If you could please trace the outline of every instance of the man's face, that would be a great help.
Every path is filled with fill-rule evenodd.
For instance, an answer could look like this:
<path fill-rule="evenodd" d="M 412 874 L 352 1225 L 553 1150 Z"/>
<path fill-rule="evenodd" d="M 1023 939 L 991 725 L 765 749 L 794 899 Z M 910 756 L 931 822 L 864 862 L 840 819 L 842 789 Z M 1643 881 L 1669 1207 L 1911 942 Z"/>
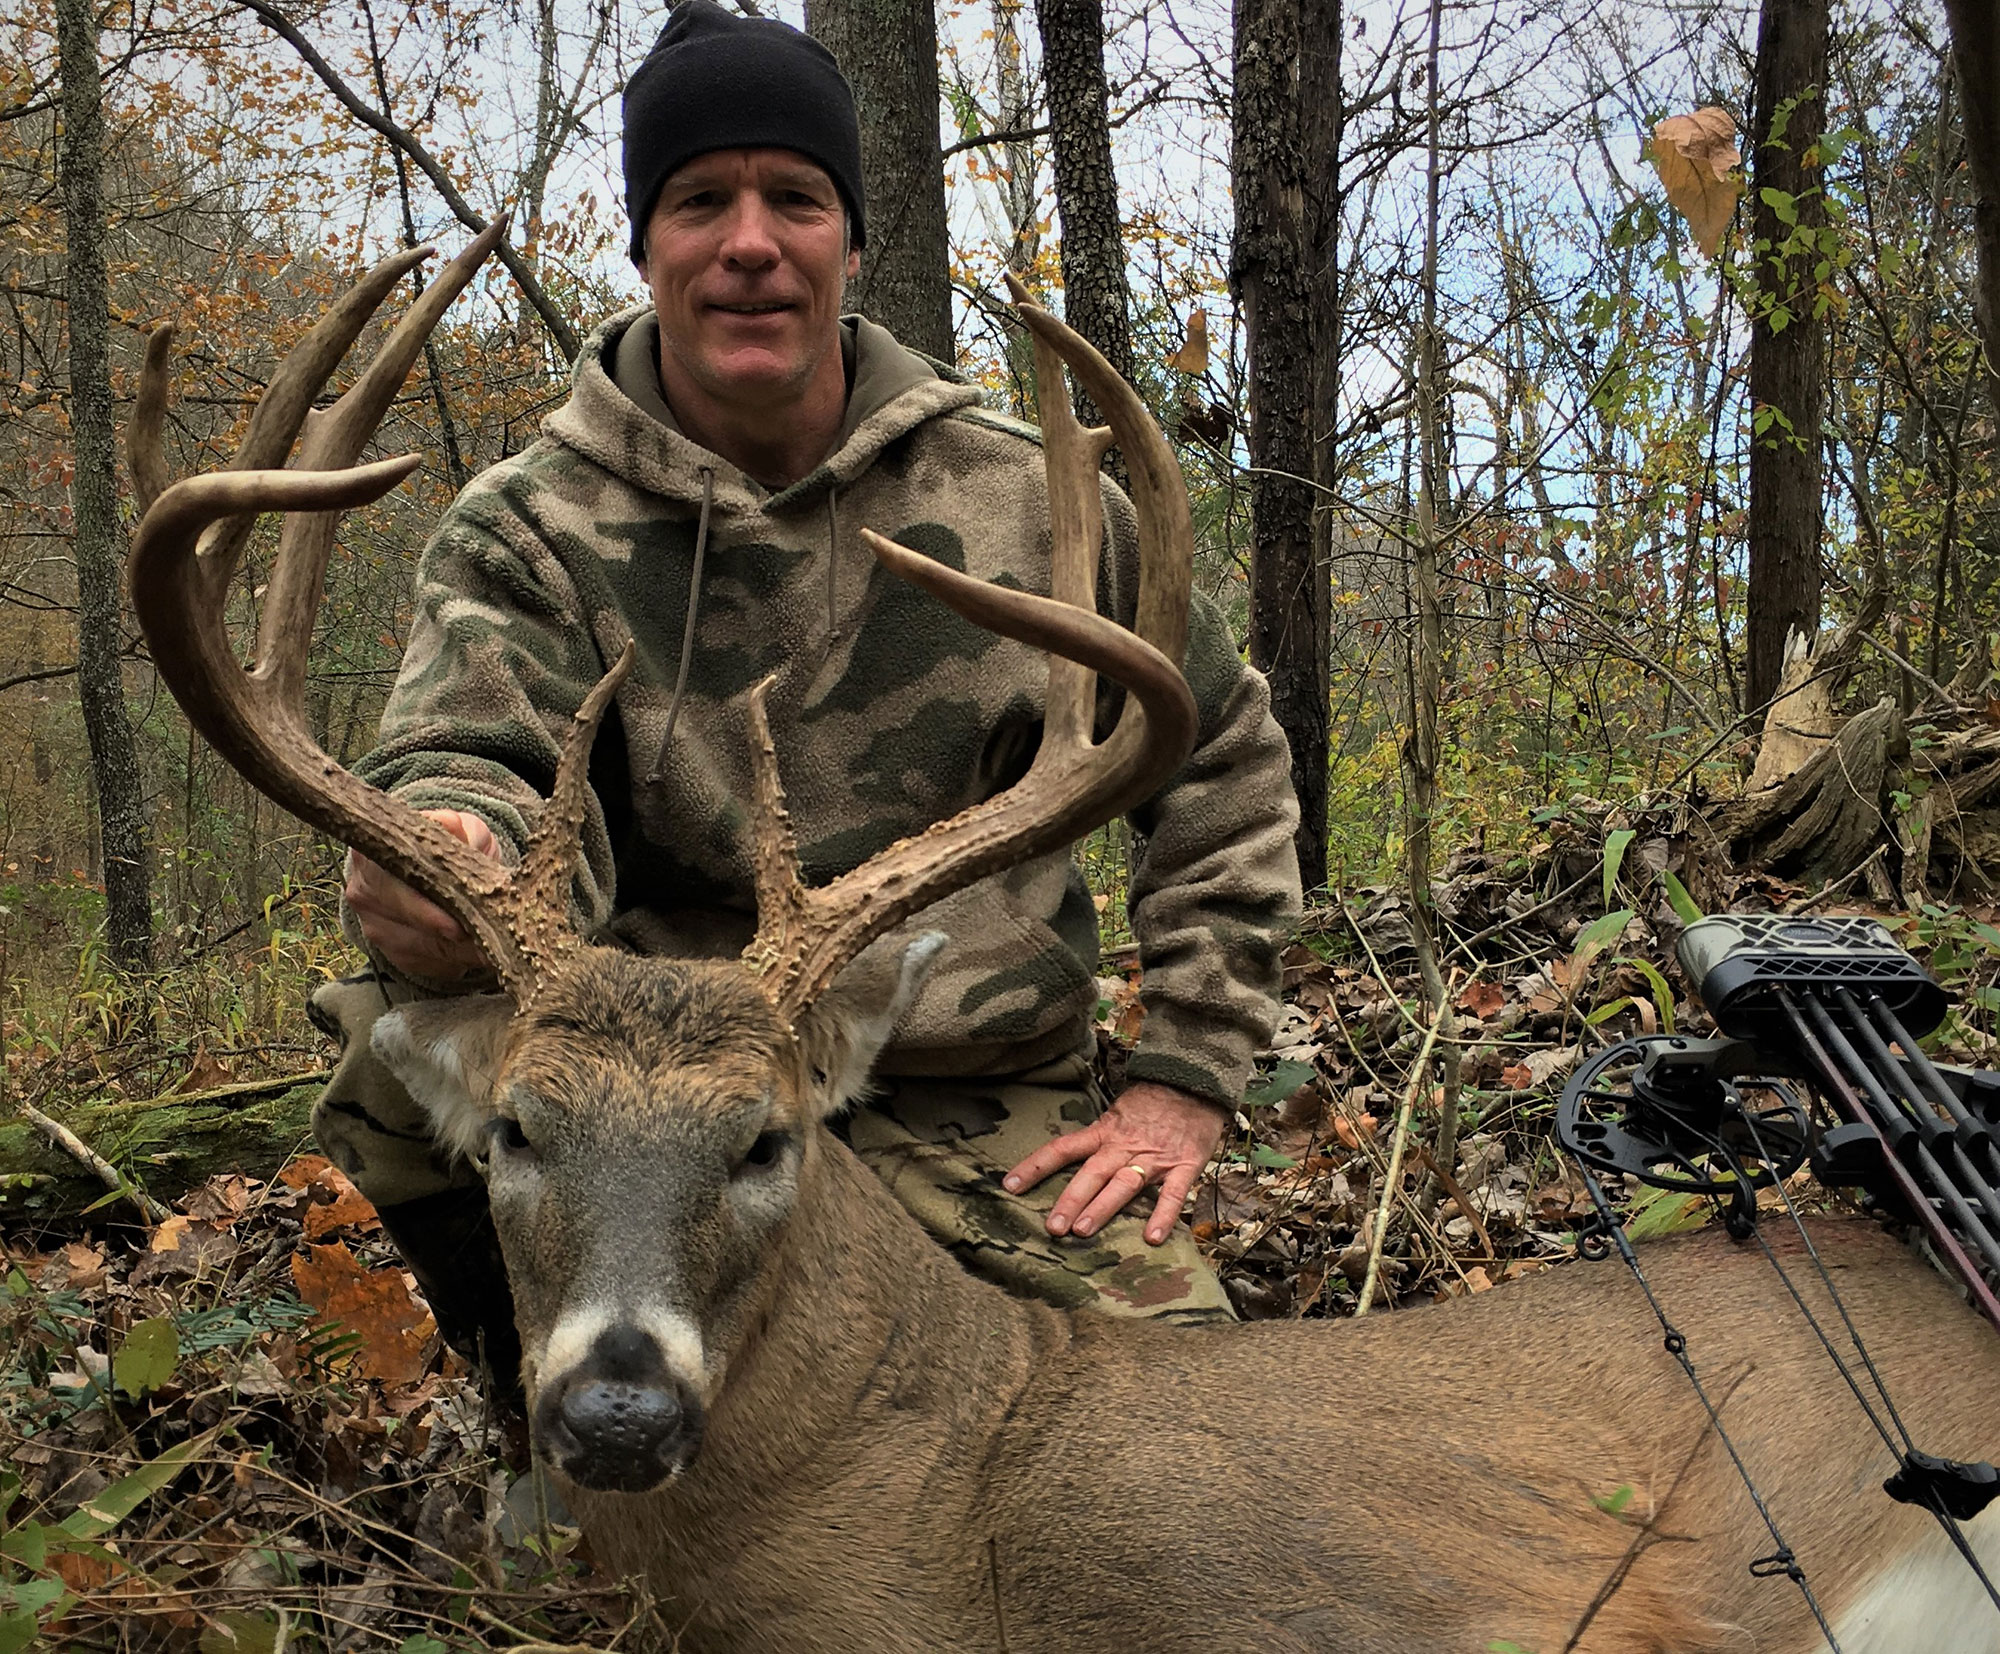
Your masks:
<path fill-rule="evenodd" d="M 666 182 L 646 226 L 642 269 L 658 313 L 669 392 L 680 375 L 704 394 L 737 407 L 778 408 L 801 395 L 838 347 L 837 327 L 844 281 L 858 270 L 860 256 L 847 250 L 843 203 L 829 175 L 816 164 L 791 150 L 764 148 L 711 151 L 680 168 Z"/>

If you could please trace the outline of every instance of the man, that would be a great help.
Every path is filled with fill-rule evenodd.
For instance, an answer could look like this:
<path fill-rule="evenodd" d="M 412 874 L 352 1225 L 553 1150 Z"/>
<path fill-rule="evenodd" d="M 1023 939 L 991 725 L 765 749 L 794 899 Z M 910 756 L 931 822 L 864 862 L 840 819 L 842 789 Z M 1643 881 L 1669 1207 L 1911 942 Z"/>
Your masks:
<path fill-rule="evenodd" d="M 1031 650 L 982 632 L 878 569 L 856 532 L 867 525 L 979 576 L 1048 589 L 1047 489 L 1033 430 L 981 410 L 976 393 L 838 305 L 866 234 L 853 96 L 829 53 L 797 30 L 684 0 L 625 92 L 625 168 L 633 254 L 653 303 L 612 318 L 584 346 L 570 399 L 531 449 L 483 474 L 457 501 L 423 555 L 410 648 L 363 776 L 425 808 L 480 851 L 512 859 L 552 779 L 558 731 L 629 637 L 637 663 L 596 743 L 577 905 L 601 938 L 677 956 L 735 953 L 755 928 L 745 809 L 750 758 L 744 692 L 773 671 L 770 716 L 808 882 L 819 883 L 1018 778 L 1036 749 L 1046 664 Z M 1196 1320 L 1228 1318 L 1228 1303 L 1176 1221 L 1275 1014 L 1278 946 L 1299 902 L 1287 754 L 1262 679 L 1242 666 L 1218 614 L 1198 601 L 1186 663 L 1202 717 L 1197 749 L 1182 773 L 1132 819 L 1145 840 L 1131 879 L 1149 1019 L 1123 1094 L 1104 1110 L 1086 1060 L 1097 944 L 1095 907 L 1067 854 L 1043 858 L 937 904 L 919 923 L 952 939 L 881 1063 L 881 1095 L 846 1124 L 850 1141 L 919 1219 L 975 1271 L 1058 1302 Z M 455 1344 L 480 1342 L 502 1380 L 512 1356 L 511 1318 L 478 1183 L 431 1150 L 416 1111 L 354 1039 L 315 1121 L 324 1144 L 377 1204 Z M 358 857 L 345 890 L 351 919 L 400 996 L 455 987 L 481 963 L 453 920 Z M 1102 607 L 1129 623 L 1136 569 L 1132 507 L 1107 484 Z M 372 979 L 321 990 L 321 1017 L 361 1033 L 388 996 Z M 1066 1165 L 1078 1166 L 1059 1195 L 1031 1190 Z M 1116 1216 L 1152 1188 L 1145 1222 Z"/>

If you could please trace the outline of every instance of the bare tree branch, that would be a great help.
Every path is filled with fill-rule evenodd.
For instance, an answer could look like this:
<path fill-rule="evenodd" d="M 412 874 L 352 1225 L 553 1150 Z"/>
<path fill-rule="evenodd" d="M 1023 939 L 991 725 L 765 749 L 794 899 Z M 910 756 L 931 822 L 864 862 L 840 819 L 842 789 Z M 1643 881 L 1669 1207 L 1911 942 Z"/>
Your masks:
<path fill-rule="evenodd" d="M 438 161 L 416 137 L 362 99 L 294 25 L 266 0 L 237 0 L 291 46 L 349 112 L 403 154 L 424 173 L 457 219 L 475 234 L 482 233 L 489 224 L 460 193 Z M 574 362 L 581 350 L 581 335 L 541 286 L 536 275 L 504 239 L 495 252 L 535 311 L 566 361 Z"/>

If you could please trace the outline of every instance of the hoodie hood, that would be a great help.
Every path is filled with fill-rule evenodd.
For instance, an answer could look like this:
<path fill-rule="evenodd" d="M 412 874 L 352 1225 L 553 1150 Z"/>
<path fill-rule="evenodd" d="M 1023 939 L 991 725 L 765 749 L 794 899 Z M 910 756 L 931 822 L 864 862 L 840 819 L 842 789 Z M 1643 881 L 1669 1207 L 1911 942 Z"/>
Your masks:
<path fill-rule="evenodd" d="M 713 477 L 713 507 L 725 513 L 773 512 L 816 504 L 828 489 L 843 486 L 868 468 L 885 447 L 929 421 L 979 403 L 975 387 L 943 377 L 937 364 L 905 348 L 885 329 L 857 315 L 839 323 L 850 385 L 847 408 L 834 450 L 814 471 L 780 491 L 772 491 L 680 432 L 660 389 L 657 370 L 658 322 L 651 304 L 614 314 L 588 337 L 577 361 L 570 400 L 544 423 L 544 432 L 639 489 L 697 506 L 704 496 L 704 471 Z"/>

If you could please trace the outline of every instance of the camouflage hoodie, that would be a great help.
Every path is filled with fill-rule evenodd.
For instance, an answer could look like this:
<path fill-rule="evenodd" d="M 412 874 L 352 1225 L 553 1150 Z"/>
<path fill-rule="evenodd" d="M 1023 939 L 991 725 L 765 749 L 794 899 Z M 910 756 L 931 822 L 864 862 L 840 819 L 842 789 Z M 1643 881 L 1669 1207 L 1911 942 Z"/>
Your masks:
<path fill-rule="evenodd" d="M 1045 669 L 1035 651 L 985 633 L 879 568 L 856 532 L 865 525 L 979 577 L 1046 592 L 1050 541 L 1037 432 L 979 407 L 978 396 L 862 319 L 842 323 L 851 399 L 836 450 L 808 477 L 773 493 L 678 432 L 657 386 L 655 318 L 644 308 L 612 317 L 584 346 L 569 398 L 528 450 L 485 471 L 456 500 L 421 557 L 409 649 L 362 776 L 420 807 L 472 810 L 517 847 L 552 781 L 558 733 L 629 636 L 637 662 L 596 742 L 578 902 L 588 923 L 638 949 L 682 955 L 734 953 L 755 928 L 745 802 L 750 790 L 745 691 L 772 672 L 771 721 L 808 883 L 824 883 L 899 838 L 1004 788 L 1023 773 L 1037 746 Z M 1233 1105 L 1275 1012 L 1279 947 L 1299 901 L 1287 752 L 1261 676 L 1243 666 L 1219 613 L 1197 597 L 1185 667 L 1201 711 L 1198 747 L 1176 779 L 1131 818 L 1143 842 L 1130 882 L 1148 1017 L 1128 1072 Z M 1098 925 L 1089 891 L 1067 855 L 1049 855 L 946 899 L 913 923 L 952 938 L 881 1065 L 890 1074 L 1011 1073 L 1088 1042 Z M 1129 625 L 1136 578 L 1131 504 L 1108 483 L 1099 605 Z M 699 605 L 691 668 L 668 751 L 661 752 L 690 602 Z M 711 503 L 698 592 L 690 591 L 705 489 Z M 1098 707 L 1102 735 L 1123 696 L 1106 688 Z"/>

